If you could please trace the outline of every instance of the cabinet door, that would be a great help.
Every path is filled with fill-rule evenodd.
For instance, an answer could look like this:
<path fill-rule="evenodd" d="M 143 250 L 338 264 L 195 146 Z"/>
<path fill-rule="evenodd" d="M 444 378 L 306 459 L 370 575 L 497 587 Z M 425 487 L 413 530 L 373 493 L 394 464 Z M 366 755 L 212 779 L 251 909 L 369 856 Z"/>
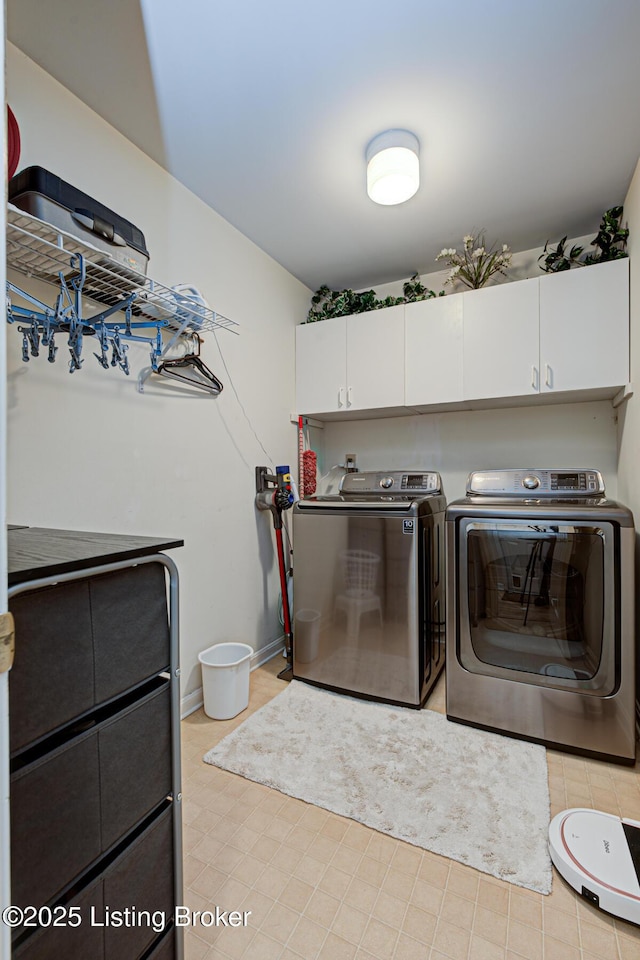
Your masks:
<path fill-rule="evenodd" d="M 625 259 L 588 266 L 540 278 L 540 336 L 541 392 L 622 386 L 629 381 L 629 260 Z"/>
<path fill-rule="evenodd" d="M 462 360 L 463 338 L 463 294 L 454 294 L 444 297 L 407 304 L 405 308 L 405 402 L 407 406 L 418 406 L 463 400 L 463 367 Z"/>
<path fill-rule="evenodd" d="M 539 393 L 539 282 L 536 278 L 463 293 L 463 387 L 465 399 L 476 399 L 518 396 Z"/>
<path fill-rule="evenodd" d="M 404 304 L 347 317 L 347 409 L 366 409 L 399 406 L 404 406 Z"/>
<path fill-rule="evenodd" d="M 334 411 L 344 409 L 346 404 L 346 317 L 342 317 L 296 326 L 296 407 L 298 413 L 310 414 Z"/>

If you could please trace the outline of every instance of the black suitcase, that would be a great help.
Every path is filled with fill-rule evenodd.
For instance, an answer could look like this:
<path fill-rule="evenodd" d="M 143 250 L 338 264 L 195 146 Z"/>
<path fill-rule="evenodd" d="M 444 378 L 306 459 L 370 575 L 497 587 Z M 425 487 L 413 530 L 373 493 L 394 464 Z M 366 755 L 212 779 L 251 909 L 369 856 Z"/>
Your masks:
<path fill-rule="evenodd" d="M 11 204 L 105 252 L 122 266 L 145 276 L 149 257 L 143 232 L 133 224 L 105 206 L 48 171 L 38 166 L 31 166 L 16 174 L 8 183 L 8 199 Z"/>

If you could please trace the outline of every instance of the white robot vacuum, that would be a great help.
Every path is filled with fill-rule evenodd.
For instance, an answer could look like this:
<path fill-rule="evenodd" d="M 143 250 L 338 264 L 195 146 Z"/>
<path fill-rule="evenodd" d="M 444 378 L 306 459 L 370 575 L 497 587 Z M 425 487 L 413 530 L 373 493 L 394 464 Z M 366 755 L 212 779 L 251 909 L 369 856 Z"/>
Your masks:
<path fill-rule="evenodd" d="M 564 879 L 582 896 L 601 910 L 640 926 L 640 822 L 589 809 L 572 808 L 555 815 L 549 826 L 549 849 L 553 864 Z"/>

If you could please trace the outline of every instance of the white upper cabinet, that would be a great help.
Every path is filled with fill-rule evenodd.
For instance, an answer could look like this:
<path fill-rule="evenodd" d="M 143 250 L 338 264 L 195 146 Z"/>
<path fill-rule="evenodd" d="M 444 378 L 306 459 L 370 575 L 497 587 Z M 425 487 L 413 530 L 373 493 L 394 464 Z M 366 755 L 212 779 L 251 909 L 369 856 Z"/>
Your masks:
<path fill-rule="evenodd" d="M 629 259 L 618 260 L 571 270 L 540 278 L 540 355 L 541 393 L 592 388 L 622 386 L 629 381 Z"/>
<path fill-rule="evenodd" d="M 463 293 L 463 387 L 464 399 L 483 399 L 536 394 L 539 388 L 539 280 L 535 278 Z"/>
<path fill-rule="evenodd" d="M 622 387 L 629 379 L 629 260 L 625 259 L 578 268 L 538 278 L 519 281 L 464 294 L 463 323 L 464 333 L 463 390 L 465 399 L 472 400 Z"/>
<path fill-rule="evenodd" d="M 366 313 L 320 321 L 296 327 L 296 397 L 297 413 L 312 414 L 404 406 L 404 304 Z"/>
<path fill-rule="evenodd" d="M 405 305 L 405 405 L 412 407 L 461 401 L 463 397 L 463 294 L 455 294 Z"/>
<path fill-rule="evenodd" d="M 404 405 L 404 361 L 405 355 L 404 304 L 350 316 L 347 323 L 346 404 L 349 410 L 358 410 L 400 406 Z"/>
<path fill-rule="evenodd" d="M 297 413 L 316 413 L 333 411 L 344 409 L 346 402 L 346 317 L 340 317 L 296 326 L 296 393 Z"/>
<path fill-rule="evenodd" d="M 599 391 L 599 396 L 611 396 L 629 381 L 629 260 L 625 259 L 543 276 L 355 315 L 300 325 L 296 329 L 296 402 L 298 414 L 314 415 L 371 411 L 370 415 L 427 409 L 445 404 L 484 401 L 488 407 L 504 398 L 522 399 L 557 393 L 558 401 L 594 398 L 588 392 Z"/>

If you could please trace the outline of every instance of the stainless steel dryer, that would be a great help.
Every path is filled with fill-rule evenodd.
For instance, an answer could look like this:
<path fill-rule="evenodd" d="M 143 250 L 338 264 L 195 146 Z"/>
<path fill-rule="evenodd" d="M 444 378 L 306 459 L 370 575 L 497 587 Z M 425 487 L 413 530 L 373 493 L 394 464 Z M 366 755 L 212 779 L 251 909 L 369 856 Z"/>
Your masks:
<path fill-rule="evenodd" d="M 602 476 L 594 469 L 527 469 L 481 471 L 469 475 L 466 497 L 449 505 L 446 516 L 448 561 L 447 670 L 447 715 L 450 719 L 571 750 L 631 764 L 635 761 L 634 525 L 631 511 L 606 498 Z"/>
<path fill-rule="evenodd" d="M 444 513 L 446 505 L 438 473 L 421 471 L 346 473 L 337 495 L 314 496 L 297 502 L 293 507 L 294 555 L 293 677 L 321 686 L 367 698 L 418 708 L 424 703 L 444 665 Z"/>

